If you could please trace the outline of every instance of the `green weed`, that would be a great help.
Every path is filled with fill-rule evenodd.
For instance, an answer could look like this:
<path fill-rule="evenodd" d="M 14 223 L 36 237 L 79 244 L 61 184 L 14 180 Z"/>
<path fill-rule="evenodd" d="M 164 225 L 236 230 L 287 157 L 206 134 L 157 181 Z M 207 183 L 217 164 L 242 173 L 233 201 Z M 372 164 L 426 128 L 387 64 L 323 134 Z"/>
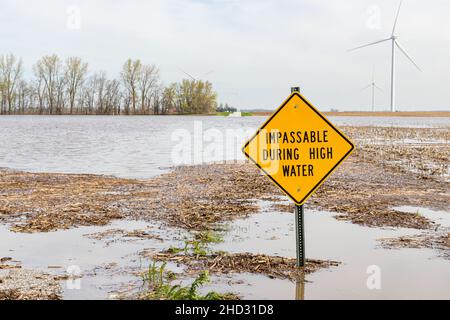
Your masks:
<path fill-rule="evenodd" d="M 178 284 L 173 286 L 172 281 L 176 279 L 175 274 L 172 272 L 165 270 L 166 266 L 165 262 L 158 266 L 156 262 L 153 262 L 147 273 L 143 275 L 143 280 L 147 287 L 147 291 L 141 295 L 141 299 L 158 300 L 218 300 L 237 299 L 235 295 L 228 293 L 223 294 L 213 291 L 211 291 L 203 295 L 198 292 L 200 288 L 209 283 L 209 276 L 207 271 L 203 271 L 190 285 L 185 286 Z"/>

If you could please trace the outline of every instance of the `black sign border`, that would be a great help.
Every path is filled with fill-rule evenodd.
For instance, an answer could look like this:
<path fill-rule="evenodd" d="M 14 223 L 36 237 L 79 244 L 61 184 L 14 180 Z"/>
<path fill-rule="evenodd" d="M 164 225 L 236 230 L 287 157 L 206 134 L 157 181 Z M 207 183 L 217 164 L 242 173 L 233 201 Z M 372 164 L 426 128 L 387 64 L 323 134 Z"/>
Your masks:
<path fill-rule="evenodd" d="M 298 205 L 302 205 L 331 174 L 348 156 L 352 153 L 355 148 L 354 144 L 344 135 L 330 122 L 298 92 L 294 92 L 271 116 L 258 130 L 248 141 L 243 147 L 242 151 L 248 159 L 249 159 L 268 177 L 287 195 Z M 278 113 L 291 101 L 294 96 L 298 97 L 311 109 L 331 127 L 346 141 L 348 142 L 351 147 L 350 149 L 339 162 L 336 163 L 333 167 L 311 190 L 301 201 L 297 201 L 294 196 L 293 196 L 284 188 L 267 172 L 248 154 L 246 153 L 245 149 L 258 135 Z"/>

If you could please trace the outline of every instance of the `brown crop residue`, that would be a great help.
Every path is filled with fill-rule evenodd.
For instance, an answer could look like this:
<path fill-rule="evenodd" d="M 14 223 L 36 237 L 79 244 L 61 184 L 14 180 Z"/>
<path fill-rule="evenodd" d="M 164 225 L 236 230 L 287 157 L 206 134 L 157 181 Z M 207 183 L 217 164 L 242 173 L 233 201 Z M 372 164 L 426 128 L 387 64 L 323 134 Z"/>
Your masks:
<path fill-rule="evenodd" d="M 57 277 L 41 272 L 31 270 L 14 268 L 16 269 L 4 270 L 0 270 L 0 300 L 60 300 L 61 298 L 62 290 L 57 278 Z"/>
<path fill-rule="evenodd" d="M 207 269 L 209 273 L 219 275 L 237 273 L 245 273 L 262 274 L 273 278 L 295 280 L 299 277 L 299 270 L 296 265 L 296 259 L 273 256 L 269 256 L 260 254 L 242 253 L 230 254 L 232 253 L 216 253 L 208 255 L 193 255 L 179 254 L 168 252 L 162 252 L 151 256 L 152 260 L 169 262 L 186 265 L 188 273 L 194 274 Z M 309 260 L 308 259 L 303 270 L 306 274 L 315 272 L 321 269 L 337 266 L 341 263 L 333 261 Z"/>
<path fill-rule="evenodd" d="M 450 259 L 450 233 L 439 234 L 421 233 L 423 234 L 408 236 L 403 236 L 396 238 L 385 238 L 379 240 L 383 248 L 395 249 L 406 248 L 414 248 L 418 249 L 427 248 L 436 250 L 441 257 L 448 259 Z"/>
<path fill-rule="evenodd" d="M 33 173 L 0 170 L 0 221 L 11 223 L 12 230 L 23 232 L 40 232 L 89 225 L 104 225 L 115 219 L 157 219 L 170 225 L 191 230 L 215 229 L 220 222 L 232 220 L 258 212 L 257 199 L 276 201 L 282 194 L 254 165 L 247 163 L 232 163 L 179 167 L 168 173 L 155 178 L 143 181 L 93 175 Z M 324 183 L 307 203 L 307 207 L 337 212 L 340 219 L 367 226 L 388 227 L 406 227 L 420 229 L 430 228 L 433 224 L 422 216 L 395 211 L 391 207 L 407 205 L 450 211 L 450 185 L 448 178 L 450 151 L 449 143 L 450 128 L 426 129 L 362 127 L 343 127 L 342 130 L 356 143 L 356 150 L 330 178 Z"/>
<path fill-rule="evenodd" d="M 58 277 L 53 275 L 38 271 L 30 270 L 22 268 L 21 263 L 9 257 L 2 257 L 0 260 L 0 300 L 57 300 L 61 299 L 61 292 L 62 292 Z"/>

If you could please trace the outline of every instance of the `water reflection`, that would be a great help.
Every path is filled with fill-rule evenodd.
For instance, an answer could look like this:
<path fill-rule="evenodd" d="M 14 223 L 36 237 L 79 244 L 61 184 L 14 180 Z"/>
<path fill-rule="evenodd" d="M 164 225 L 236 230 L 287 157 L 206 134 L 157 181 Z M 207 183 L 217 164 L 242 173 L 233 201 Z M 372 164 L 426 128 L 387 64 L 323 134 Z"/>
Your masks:
<path fill-rule="evenodd" d="M 296 280 L 296 296 L 295 294 L 296 300 L 305 300 L 305 273 L 303 268 L 300 268 L 298 274 L 298 276 Z"/>
<path fill-rule="evenodd" d="M 438 257 L 438 253 L 432 249 L 409 249 L 393 250 L 380 247 L 378 239 L 419 234 L 423 231 L 411 229 L 370 228 L 336 220 L 331 213 L 314 211 L 306 207 L 305 214 L 306 246 L 306 259 L 334 260 L 342 263 L 339 266 L 321 270 L 305 276 L 304 281 L 292 282 L 288 280 L 271 279 L 262 275 L 242 274 L 233 276 L 233 281 L 217 278 L 217 289 L 241 293 L 244 299 L 343 299 L 450 299 L 450 261 Z M 224 250 L 239 253 L 246 252 L 287 257 L 296 257 L 294 218 L 292 213 L 275 212 L 270 206 L 270 202 L 260 202 L 263 213 L 233 222 L 229 228 L 230 232 L 225 236 L 225 242 L 217 245 L 217 250 Z M 408 210 L 422 214 L 444 226 L 443 215 L 448 216 L 448 212 L 438 212 L 417 208 L 407 208 Z M 369 280 L 375 276 L 380 276 L 380 286 L 368 286 Z M 378 274 L 371 272 L 375 269 L 380 270 Z M 242 234 L 240 230 L 248 230 Z"/>

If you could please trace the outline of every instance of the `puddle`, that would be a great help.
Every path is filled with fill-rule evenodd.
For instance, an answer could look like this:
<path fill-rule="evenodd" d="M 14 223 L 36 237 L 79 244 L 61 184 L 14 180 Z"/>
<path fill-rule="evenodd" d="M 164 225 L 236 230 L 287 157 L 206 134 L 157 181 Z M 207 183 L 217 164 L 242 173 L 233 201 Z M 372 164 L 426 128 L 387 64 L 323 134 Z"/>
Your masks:
<path fill-rule="evenodd" d="M 420 234 L 418 230 L 404 229 L 369 228 L 333 219 L 334 214 L 305 209 L 305 245 L 307 258 L 326 260 L 334 260 L 342 262 L 340 266 L 307 275 L 303 293 L 305 299 L 450 299 L 450 261 L 438 258 L 432 249 L 408 249 L 394 250 L 379 248 L 377 239 L 381 238 Z M 264 213 L 245 219 L 235 221 L 228 226 L 230 231 L 225 237 L 225 242 L 216 246 L 217 249 L 235 252 L 248 252 L 295 257 L 294 214 L 264 210 Z M 296 299 L 297 285 L 287 280 L 277 280 L 258 275 L 238 275 L 231 278 L 216 277 L 212 288 L 241 293 L 243 299 Z M 431 211 L 426 209 L 402 207 L 396 210 L 417 212 L 440 224 L 444 221 L 448 224 L 448 213 Z M 367 283 L 374 270 L 380 271 L 380 289 L 369 289 Z M 267 203 L 262 202 L 261 207 L 267 207 Z"/>
<path fill-rule="evenodd" d="M 9 256 L 21 262 L 23 268 L 41 270 L 48 273 L 81 275 L 82 277 L 79 283 L 75 279 L 70 282 L 62 281 L 63 299 L 105 299 L 109 297 L 109 293 L 123 284 L 136 279 L 132 274 L 133 271 L 146 268 L 149 264 L 148 260 L 141 259 L 138 253 L 144 249 L 152 249 L 159 251 L 167 248 L 172 245 L 179 246 L 179 242 L 172 239 L 179 239 L 184 238 L 186 231 L 168 228 L 161 229 L 160 225 L 141 221 L 131 221 L 123 220 L 113 222 L 106 226 L 83 227 L 46 233 L 37 233 L 31 234 L 10 232 L 6 225 L 0 226 L 0 257 Z M 129 231 L 145 229 L 148 233 L 161 237 L 163 241 L 156 239 L 121 238 L 114 237 L 102 239 L 92 239 L 89 235 L 100 232 L 105 232 L 114 229 Z"/>
<path fill-rule="evenodd" d="M 377 239 L 417 234 L 422 231 L 410 229 L 369 228 L 333 219 L 335 214 L 305 209 L 306 257 L 313 259 L 342 261 L 340 266 L 322 270 L 306 276 L 306 283 L 302 285 L 287 280 L 271 279 L 263 275 L 245 274 L 211 277 L 213 283 L 202 289 L 238 293 L 243 299 L 294 299 L 299 296 L 308 299 L 450 299 L 450 261 L 438 258 L 432 249 L 412 249 L 390 250 L 379 247 Z M 115 297 L 109 292 L 126 290 L 127 283 L 135 283 L 137 279 L 133 272 L 148 267 L 149 261 L 137 254 L 145 249 L 159 251 L 172 246 L 181 247 L 187 234 L 184 230 L 163 227 L 157 224 L 139 221 L 115 221 L 106 226 L 83 227 L 47 233 L 26 234 L 10 232 L 6 226 L 0 226 L 0 257 L 9 256 L 21 261 L 23 268 L 29 268 L 57 274 L 64 274 L 73 266 L 79 267 L 82 275 L 79 289 L 71 289 L 66 281 L 62 281 L 64 299 L 105 299 Z M 238 253 L 247 252 L 290 257 L 295 257 L 294 213 L 275 212 L 271 208 L 272 202 L 260 201 L 262 213 L 228 223 L 223 243 L 215 244 L 212 249 Z M 400 207 L 395 209 L 414 214 L 418 212 L 444 227 L 449 227 L 449 213 L 410 207 Z M 100 239 L 89 236 L 94 233 L 106 232 L 115 229 L 129 231 L 145 229 L 146 233 L 163 239 L 142 239 L 112 235 Z M 380 289 L 368 289 L 367 282 L 371 275 L 367 268 L 380 271 Z"/>
<path fill-rule="evenodd" d="M 407 206 L 401 206 L 399 207 L 394 207 L 395 210 L 402 212 L 414 214 L 418 214 L 427 218 L 431 220 L 440 225 L 440 228 L 450 228 L 450 213 L 443 211 L 439 211 L 431 210 L 426 208 Z"/>

